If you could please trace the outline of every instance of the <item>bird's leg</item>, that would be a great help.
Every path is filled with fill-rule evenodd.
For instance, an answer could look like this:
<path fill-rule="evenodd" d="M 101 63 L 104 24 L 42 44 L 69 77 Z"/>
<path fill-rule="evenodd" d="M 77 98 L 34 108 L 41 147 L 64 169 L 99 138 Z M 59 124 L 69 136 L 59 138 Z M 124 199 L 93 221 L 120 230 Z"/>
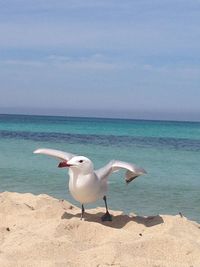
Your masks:
<path fill-rule="evenodd" d="M 81 216 L 80 220 L 84 219 L 83 218 L 84 212 L 85 212 L 84 205 L 82 203 Z"/>
<path fill-rule="evenodd" d="M 101 218 L 102 221 L 112 221 L 112 217 L 108 210 L 106 198 L 106 196 L 104 196 L 103 199 L 105 203 L 106 211 L 106 212 Z"/>

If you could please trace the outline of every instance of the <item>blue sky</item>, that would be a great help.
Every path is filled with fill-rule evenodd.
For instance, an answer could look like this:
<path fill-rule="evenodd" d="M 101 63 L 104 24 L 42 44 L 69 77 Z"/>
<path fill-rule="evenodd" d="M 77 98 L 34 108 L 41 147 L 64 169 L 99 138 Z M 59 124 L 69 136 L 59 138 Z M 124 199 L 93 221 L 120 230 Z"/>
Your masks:
<path fill-rule="evenodd" d="M 128 1 L 108 0 L 70 0 L 55 1 L 51 0 L 0 0 L 0 112 L 11 113 L 32 113 L 92 116 L 130 117 L 135 118 L 200 120 L 200 0 L 195 0 L 136 0 Z"/>

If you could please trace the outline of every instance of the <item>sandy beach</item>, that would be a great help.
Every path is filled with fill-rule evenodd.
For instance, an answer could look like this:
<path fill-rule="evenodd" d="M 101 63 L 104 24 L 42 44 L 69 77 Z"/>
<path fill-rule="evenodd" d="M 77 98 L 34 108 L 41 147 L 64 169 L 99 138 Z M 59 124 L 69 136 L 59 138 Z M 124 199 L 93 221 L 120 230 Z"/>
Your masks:
<path fill-rule="evenodd" d="M 0 194 L 0 266 L 27 266 L 128 266 L 149 266 L 160 267 L 168 266 L 172 267 L 189 266 L 197 267 L 200 266 L 200 225 L 185 218 L 180 215 L 173 216 L 167 215 L 160 215 L 148 217 L 141 217 L 134 214 L 129 215 L 124 215 L 119 211 L 110 211 L 113 215 L 113 222 L 102 223 L 100 219 L 104 211 L 104 208 L 99 208 L 86 210 L 85 221 L 80 221 L 80 209 L 66 201 L 56 199 L 46 195 L 35 195 L 28 193 L 24 194 L 5 192 Z"/>

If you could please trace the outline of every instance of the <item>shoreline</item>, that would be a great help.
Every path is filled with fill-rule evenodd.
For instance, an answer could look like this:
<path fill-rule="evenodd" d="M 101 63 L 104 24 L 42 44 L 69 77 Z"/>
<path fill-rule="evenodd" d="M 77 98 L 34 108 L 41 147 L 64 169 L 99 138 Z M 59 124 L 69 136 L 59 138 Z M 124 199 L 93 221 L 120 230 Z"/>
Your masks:
<path fill-rule="evenodd" d="M 4 192 L 0 194 L 0 265 L 5 266 L 109 266 L 174 266 L 200 266 L 200 223 L 188 220 L 185 216 L 160 215 L 149 217 L 144 217 L 133 214 L 129 215 L 125 215 L 120 211 L 110 211 L 113 216 L 113 221 L 101 223 L 101 217 L 104 212 L 104 208 L 87 209 L 84 222 L 80 220 L 80 209 L 65 200 L 62 201 L 44 194 L 40 195 L 35 195 L 27 193 Z"/>

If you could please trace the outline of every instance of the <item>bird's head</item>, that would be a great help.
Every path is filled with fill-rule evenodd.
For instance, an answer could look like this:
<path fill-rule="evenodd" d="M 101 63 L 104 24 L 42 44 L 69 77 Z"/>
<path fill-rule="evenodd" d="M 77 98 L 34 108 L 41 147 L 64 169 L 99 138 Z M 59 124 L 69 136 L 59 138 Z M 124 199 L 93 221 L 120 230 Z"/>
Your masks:
<path fill-rule="evenodd" d="M 68 161 L 63 161 L 59 163 L 58 167 L 60 168 L 67 167 L 71 169 L 73 171 L 75 171 L 83 174 L 87 174 L 93 171 L 93 164 L 91 160 L 86 157 L 82 156 L 75 156 Z"/>

